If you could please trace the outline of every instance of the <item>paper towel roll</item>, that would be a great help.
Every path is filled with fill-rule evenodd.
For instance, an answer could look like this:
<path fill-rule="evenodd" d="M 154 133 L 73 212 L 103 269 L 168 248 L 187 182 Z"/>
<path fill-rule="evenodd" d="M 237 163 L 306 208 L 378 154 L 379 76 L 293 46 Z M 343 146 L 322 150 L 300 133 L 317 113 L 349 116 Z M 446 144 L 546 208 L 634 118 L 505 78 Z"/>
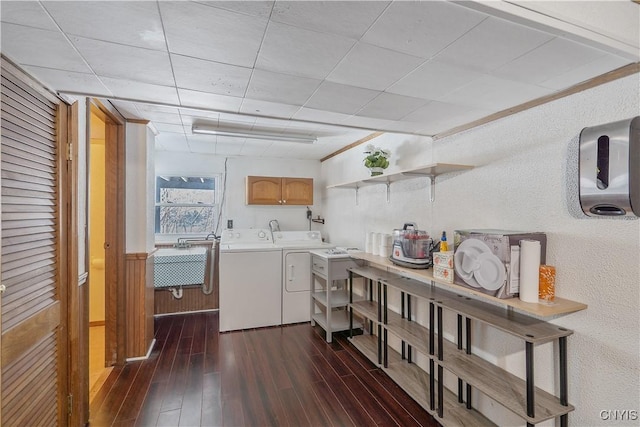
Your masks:
<path fill-rule="evenodd" d="M 365 247 L 365 252 L 370 253 L 374 252 L 373 251 L 373 239 L 374 233 L 372 232 L 367 232 L 366 236 Z"/>
<path fill-rule="evenodd" d="M 382 235 L 381 233 L 374 233 L 373 235 L 372 248 L 372 254 L 375 255 L 379 255 L 380 249 L 380 243 Z"/>
<path fill-rule="evenodd" d="M 521 301 L 532 303 L 537 303 L 539 294 L 539 273 L 541 253 L 541 245 L 539 241 L 535 240 L 520 240 L 520 287 L 519 292 Z"/>
<path fill-rule="evenodd" d="M 391 253 L 392 243 L 392 236 L 389 234 L 383 233 L 381 235 L 379 249 L 379 256 L 385 257 L 389 257 Z"/>

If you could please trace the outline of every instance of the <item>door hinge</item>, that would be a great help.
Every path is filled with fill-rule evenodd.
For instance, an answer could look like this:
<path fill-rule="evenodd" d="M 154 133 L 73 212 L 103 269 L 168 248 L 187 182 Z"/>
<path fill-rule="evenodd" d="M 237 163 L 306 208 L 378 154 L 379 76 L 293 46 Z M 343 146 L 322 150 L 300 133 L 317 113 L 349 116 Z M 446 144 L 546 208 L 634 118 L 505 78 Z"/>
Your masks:
<path fill-rule="evenodd" d="M 72 414 L 73 406 L 73 395 L 69 394 L 67 400 L 67 405 L 68 415 L 70 415 Z"/>

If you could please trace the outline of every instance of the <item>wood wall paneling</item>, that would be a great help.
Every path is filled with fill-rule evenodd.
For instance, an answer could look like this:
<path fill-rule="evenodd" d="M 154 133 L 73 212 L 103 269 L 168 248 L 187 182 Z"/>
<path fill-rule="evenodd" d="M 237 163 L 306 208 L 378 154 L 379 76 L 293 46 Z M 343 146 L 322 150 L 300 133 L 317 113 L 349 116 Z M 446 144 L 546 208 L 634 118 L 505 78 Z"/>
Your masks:
<path fill-rule="evenodd" d="M 153 276 L 153 255 L 145 253 L 131 253 L 126 255 L 126 337 L 127 345 L 126 358 L 145 356 L 154 338 L 154 299 Z"/>
<path fill-rule="evenodd" d="M 165 289 L 155 289 L 154 304 L 154 313 L 157 315 L 162 314 L 179 313 L 195 311 L 211 310 L 219 308 L 219 267 L 213 268 L 213 288 L 211 294 L 205 296 L 200 286 L 188 287 L 183 287 L 183 295 L 182 299 L 175 299 L 171 293 Z M 205 280 L 208 283 L 211 272 L 211 257 L 208 256 L 205 267 Z M 214 251 L 213 261 L 215 266 L 219 266 L 219 244 L 212 247 Z M 192 242 L 192 246 L 203 246 L 209 248 L 213 242 L 210 241 L 206 242 Z M 172 247 L 172 244 L 159 244 L 157 248 L 168 247 Z M 150 269 L 153 271 L 152 258 L 150 258 L 151 264 Z M 149 284 L 153 289 L 153 278 Z"/>
<path fill-rule="evenodd" d="M 206 296 L 202 291 L 201 287 L 197 287 L 183 287 L 183 295 L 181 299 L 177 299 L 173 297 L 172 293 L 165 289 L 156 289 L 154 298 L 155 310 L 155 315 L 162 314 L 179 313 L 195 311 L 210 310 L 219 308 L 215 296 L 216 292 Z"/>

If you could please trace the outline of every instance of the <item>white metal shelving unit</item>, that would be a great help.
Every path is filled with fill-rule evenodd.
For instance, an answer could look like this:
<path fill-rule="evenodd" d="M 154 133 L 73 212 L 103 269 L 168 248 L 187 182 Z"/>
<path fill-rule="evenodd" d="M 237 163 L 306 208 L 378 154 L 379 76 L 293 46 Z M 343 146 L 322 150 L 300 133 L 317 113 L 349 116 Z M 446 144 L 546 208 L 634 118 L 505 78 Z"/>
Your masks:
<path fill-rule="evenodd" d="M 352 259 L 347 255 L 339 256 L 325 256 L 322 251 L 311 251 L 311 298 L 310 305 L 312 326 L 316 324 L 323 328 L 326 333 L 326 341 L 331 343 L 333 332 L 346 331 L 351 327 L 347 313 L 347 307 L 349 303 L 349 295 L 347 291 L 346 281 L 348 277 L 348 268 L 357 267 L 360 262 Z M 362 327 L 359 322 L 354 327 Z"/>

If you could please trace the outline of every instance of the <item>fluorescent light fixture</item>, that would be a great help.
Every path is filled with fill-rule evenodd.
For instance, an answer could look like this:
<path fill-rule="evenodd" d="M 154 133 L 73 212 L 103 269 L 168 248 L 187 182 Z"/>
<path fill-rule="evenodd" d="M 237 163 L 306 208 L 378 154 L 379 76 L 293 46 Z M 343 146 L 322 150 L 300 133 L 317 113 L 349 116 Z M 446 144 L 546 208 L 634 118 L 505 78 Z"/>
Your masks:
<path fill-rule="evenodd" d="M 282 135 L 278 134 L 260 133 L 248 131 L 237 131 L 220 129 L 213 127 L 198 125 L 192 125 L 192 134 L 202 134 L 252 139 L 278 141 L 287 142 L 307 143 L 311 144 L 316 142 L 317 138 L 312 137 L 298 136 Z"/>

